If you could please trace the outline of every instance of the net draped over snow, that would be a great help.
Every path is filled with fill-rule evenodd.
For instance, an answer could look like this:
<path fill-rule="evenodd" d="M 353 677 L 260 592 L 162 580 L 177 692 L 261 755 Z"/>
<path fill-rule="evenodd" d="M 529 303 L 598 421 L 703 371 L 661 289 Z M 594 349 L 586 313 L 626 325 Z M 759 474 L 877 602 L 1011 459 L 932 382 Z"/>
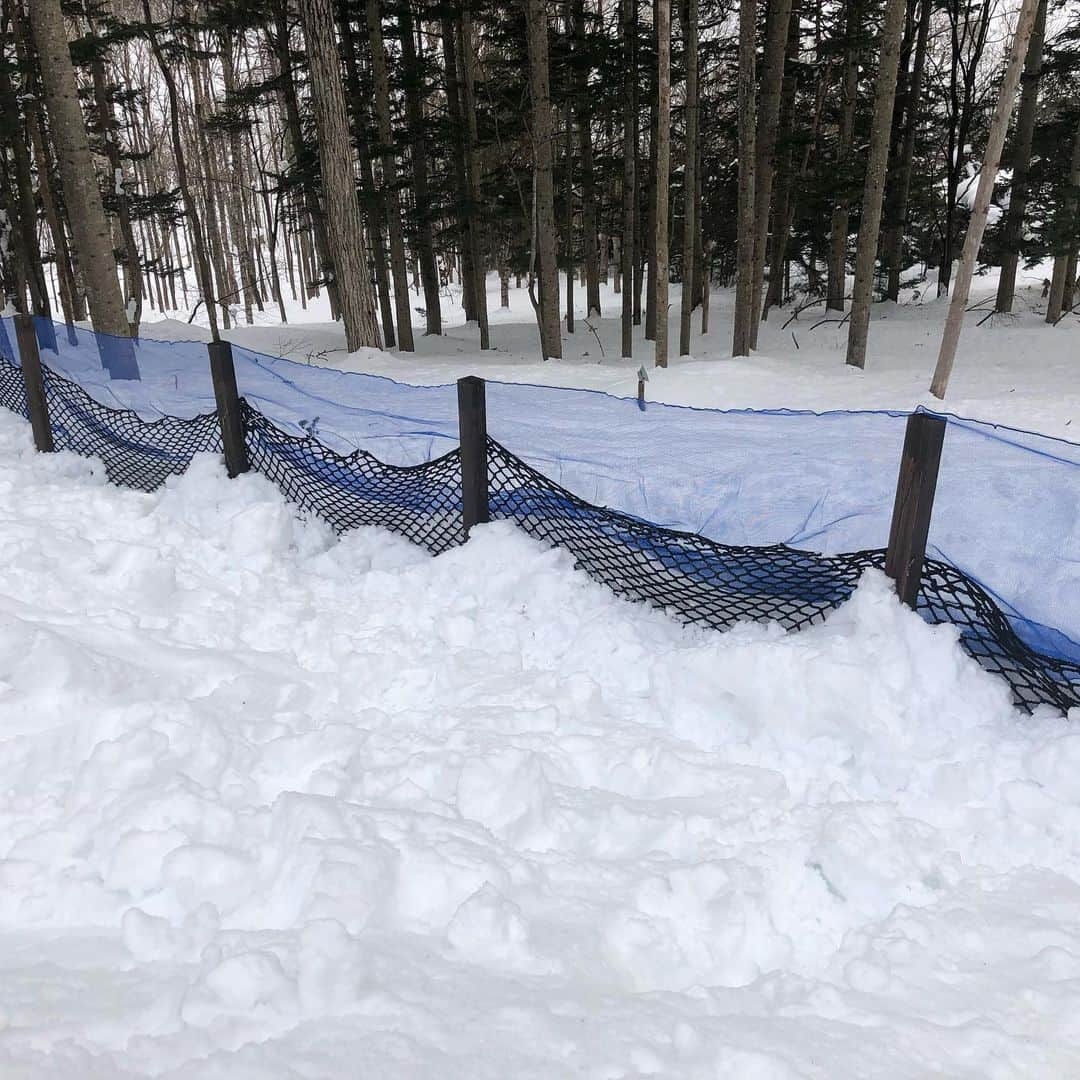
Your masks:
<path fill-rule="evenodd" d="M 492 518 L 513 519 L 526 533 L 569 550 L 584 570 L 626 598 L 647 601 L 686 621 L 720 629 L 744 620 L 775 621 L 789 630 L 806 627 L 849 598 L 865 568 L 882 565 L 905 417 L 894 413 L 807 414 L 715 411 L 651 405 L 642 413 L 634 402 L 599 394 L 511 384 L 488 384 L 489 472 Z M 1080 498 L 1080 445 L 950 417 L 919 608 L 928 621 L 955 623 L 967 650 L 988 669 L 1006 677 L 1021 705 L 1080 706 Z M 437 554 L 461 543 L 461 477 L 453 387 L 414 387 L 269 357 L 233 347 L 251 465 L 275 481 L 290 500 L 342 531 L 366 524 L 388 528 Z M 204 344 L 140 341 L 141 382 L 111 382 L 102 370 L 93 334 L 76 329 L 74 345 L 60 332 L 57 353 L 42 352 L 57 447 L 103 458 L 112 481 L 147 490 L 184 468 L 195 453 L 221 448 Z M 11 362 L 0 365 L 0 403 L 26 415 L 8 326 L 0 347 Z"/>

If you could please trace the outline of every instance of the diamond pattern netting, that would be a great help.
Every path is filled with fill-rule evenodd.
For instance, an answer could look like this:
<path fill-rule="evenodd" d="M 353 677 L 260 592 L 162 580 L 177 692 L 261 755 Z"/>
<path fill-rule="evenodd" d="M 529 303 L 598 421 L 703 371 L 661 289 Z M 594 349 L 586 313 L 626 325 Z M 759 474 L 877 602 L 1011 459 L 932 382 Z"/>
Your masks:
<path fill-rule="evenodd" d="M 884 568 L 884 550 L 827 556 L 783 546 L 743 547 L 720 544 L 700 536 L 667 529 L 587 503 L 549 480 L 498 444 L 489 439 L 490 517 L 510 519 L 533 537 L 568 549 L 581 569 L 625 598 L 649 602 L 686 622 L 723 630 L 741 621 L 772 621 L 794 631 L 818 622 L 850 596 L 867 567 Z M 959 628 L 961 645 L 987 669 L 1007 679 L 1019 704 L 1029 709 L 1044 703 L 1066 710 L 1080 705 L 1080 666 L 1034 652 L 1018 638 L 1000 609 L 980 585 L 949 564 L 926 561 L 918 610 L 931 623 L 950 622 Z"/>
<path fill-rule="evenodd" d="M 744 547 L 720 544 L 698 535 L 675 531 L 585 502 L 538 472 L 493 440 L 488 441 L 490 517 L 511 520 L 536 539 L 568 549 L 580 569 L 627 599 L 647 602 L 690 624 L 724 629 L 742 621 L 772 621 L 792 631 L 814 624 L 849 598 L 867 567 L 884 567 L 884 551 L 876 550 L 824 556 L 784 546 Z M 245 438 L 252 467 L 274 481 L 292 504 L 323 519 L 339 532 L 362 526 L 386 527 L 437 554 L 463 543 L 460 450 L 411 468 L 387 465 L 364 451 L 336 454 L 313 437 L 288 434 L 243 401 Z M 146 421 L 130 410 L 111 409 L 94 400 L 77 384 L 42 368 L 56 448 L 102 459 L 112 483 L 148 491 L 185 469 L 197 452 L 221 452 L 222 442 L 216 414 Z M 1080 706 L 1080 665 L 1036 652 L 1022 642 L 993 598 L 976 582 L 951 565 L 929 560 L 924 567 L 918 610 L 928 622 L 956 625 L 961 644 L 983 667 L 1007 680 L 1018 704 L 1029 709 L 1044 703 L 1065 710 Z M 20 369 L 8 357 L 0 357 L 0 404 L 25 417 L 28 408 Z"/>
<path fill-rule="evenodd" d="M 144 491 L 154 491 L 170 476 L 183 473 L 196 453 L 222 451 L 222 441 L 216 413 L 205 414 L 189 419 L 165 416 L 155 420 L 145 420 L 133 411 L 112 409 L 94 400 L 82 388 L 42 365 L 42 370 L 50 420 L 56 449 L 101 458 L 111 483 Z"/>
<path fill-rule="evenodd" d="M 287 434 L 244 401 L 242 405 L 246 441 L 251 467 L 274 480 L 287 499 L 307 511 L 315 513 L 339 532 L 361 526 L 378 526 L 397 533 L 437 555 L 463 542 L 460 454 L 458 450 L 417 466 L 401 467 L 384 464 L 367 452 L 357 450 L 348 455 L 335 454 L 313 437 Z"/>
<path fill-rule="evenodd" d="M 5 355 L 0 354 L 0 405 L 9 410 L 29 420 L 29 414 L 24 380 L 21 370 L 15 361 Z"/>

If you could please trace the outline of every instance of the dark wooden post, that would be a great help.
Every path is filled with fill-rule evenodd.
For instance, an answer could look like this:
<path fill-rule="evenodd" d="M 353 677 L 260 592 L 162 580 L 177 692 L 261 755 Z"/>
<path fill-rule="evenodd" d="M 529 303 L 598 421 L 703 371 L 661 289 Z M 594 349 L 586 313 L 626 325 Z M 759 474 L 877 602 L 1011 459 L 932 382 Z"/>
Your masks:
<path fill-rule="evenodd" d="M 225 460 L 228 476 L 234 477 L 250 469 L 231 347 L 230 342 L 218 340 L 208 343 L 212 378 L 223 442 Z"/>
<path fill-rule="evenodd" d="M 484 380 L 474 376 L 458 379 L 459 434 L 462 476 L 462 514 L 466 539 L 472 526 L 489 521 L 487 456 L 486 401 Z"/>
<path fill-rule="evenodd" d="M 36 330 L 33 317 L 25 314 L 15 315 L 16 335 L 31 425 L 36 449 L 42 452 L 53 452 L 55 448 L 50 424 L 47 400 L 45 392 Z"/>
<path fill-rule="evenodd" d="M 946 424 L 943 418 L 923 413 L 915 413 L 908 417 L 884 571 L 896 582 L 896 591 L 902 602 L 914 609 L 918 596 Z"/>

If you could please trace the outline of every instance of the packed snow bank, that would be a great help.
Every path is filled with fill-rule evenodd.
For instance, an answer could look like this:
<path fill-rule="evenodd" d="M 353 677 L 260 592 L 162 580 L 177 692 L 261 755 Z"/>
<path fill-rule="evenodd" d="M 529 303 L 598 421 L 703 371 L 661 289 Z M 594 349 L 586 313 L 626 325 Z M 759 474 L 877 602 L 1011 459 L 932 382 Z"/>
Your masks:
<path fill-rule="evenodd" d="M 32 455 L 26 425 L 0 415 L 0 740 L 0 1076 L 35 1077 L 536 1077 L 1063 1077 L 1080 1071 L 1080 739 L 1063 717 L 1015 714 L 1006 689 L 962 654 L 949 627 L 930 628 L 900 606 L 873 575 L 827 624 L 795 636 L 752 625 L 722 635 L 680 627 L 655 611 L 626 605 L 574 572 L 563 553 L 544 550 L 504 525 L 479 528 L 467 546 L 434 560 L 384 532 L 356 532 L 338 542 L 320 525 L 299 523 L 263 478 L 228 481 L 210 458 L 152 497 L 115 490 L 82 458 Z"/>

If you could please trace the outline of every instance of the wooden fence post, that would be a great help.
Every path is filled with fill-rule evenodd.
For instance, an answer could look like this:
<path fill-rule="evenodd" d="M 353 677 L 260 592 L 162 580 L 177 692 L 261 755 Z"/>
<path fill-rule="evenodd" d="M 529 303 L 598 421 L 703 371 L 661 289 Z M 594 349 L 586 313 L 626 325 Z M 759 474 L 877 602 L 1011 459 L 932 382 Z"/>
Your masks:
<path fill-rule="evenodd" d="M 36 330 L 33 317 L 25 314 L 15 315 L 16 335 L 30 419 L 35 446 L 40 452 L 53 452 L 55 448 L 52 434 L 44 385 Z"/>
<path fill-rule="evenodd" d="M 221 429 L 226 467 L 230 479 L 250 469 L 244 433 L 243 421 L 230 342 L 218 340 L 208 343 L 211 371 L 219 421 Z"/>
<path fill-rule="evenodd" d="M 487 458 L 486 399 L 484 380 L 474 376 L 458 379 L 459 434 L 462 476 L 462 511 L 464 531 L 467 539 L 472 525 L 489 522 Z"/>
<path fill-rule="evenodd" d="M 923 413 L 914 413 L 908 417 L 885 564 L 885 573 L 895 580 L 897 593 L 903 603 L 914 609 L 918 596 L 946 424 L 943 418 Z"/>

